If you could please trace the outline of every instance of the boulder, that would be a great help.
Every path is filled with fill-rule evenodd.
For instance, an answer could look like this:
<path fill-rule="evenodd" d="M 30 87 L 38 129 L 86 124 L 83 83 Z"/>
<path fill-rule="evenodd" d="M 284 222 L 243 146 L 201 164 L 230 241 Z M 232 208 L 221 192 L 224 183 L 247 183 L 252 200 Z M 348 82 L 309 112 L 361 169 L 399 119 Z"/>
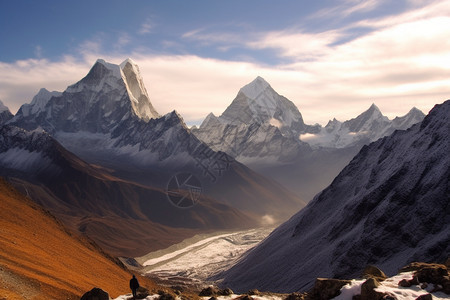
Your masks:
<path fill-rule="evenodd" d="M 164 300 L 173 300 L 177 299 L 171 294 L 167 292 L 163 291 L 158 293 L 159 294 L 159 298 L 157 299 Z"/>
<path fill-rule="evenodd" d="M 368 265 L 364 270 L 362 276 L 364 278 L 374 278 L 379 282 L 384 281 L 387 277 L 383 271 L 377 267 L 372 265 Z"/>
<path fill-rule="evenodd" d="M 423 295 L 422 295 L 416 298 L 416 300 L 432 300 L 433 298 L 431 294 L 425 294 Z"/>
<path fill-rule="evenodd" d="M 426 263 L 420 262 L 413 262 L 404 267 L 399 270 L 399 273 L 414 271 L 416 271 L 425 268 L 445 268 L 446 270 L 446 266 L 441 264 Z"/>
<path fill-rule="evenodd" d="M 219 290 L 219 295 L 224 296 L 229 296 L 233 294 L 234 293 L 230 288 L 227 288 Z"/>
<path fill-rule="evenodd" d="M 440 264 L 436 264 L 422 263 L 414 262 L 403 268 L 399 271 L 402 272 L 415 271 L 414 275 L 412 280 L 409 280 L 409 284 L 414 285 L 418 285 L 421 283 L 432 283 L 443 287 L 439 290 L 447 294 L 450 294 L 450 278 L 448 270 L 446 265 Z M 403 282 L 403 279 L 399 284 Z"/>
<path fill-rule="evenodd" d="M 141 285 L 137 290 L 136 298 L 139 299 L 144 299 L 148 296 L 150 295 L 149 291 L 147 291 L 149 290 L 143 287 Z"/>
<path fill-rule="evenodd" d="M 96 287 L 91 290 L 87 292 L 82 296 L 80 300 L 110 300 L 109 294 L 101 289 Z"/>
<path fill-rule="evenodd" d="M 249 295 L 257 295 L 255 296 L 259 295 L 260 295 L 260 294 L 259 290 L 255 289 L 251 289 L 253 290 L 250 290 L 246 293 Z"/>
<path fill-rule="evenodd" d="M 329 279 L 323 278 L 317 278 L 314 286 L 312 290 L 309 294 L 311 299 L 318 300 L 328 300 L 334 298 L 340 294 L 340 290 L 344 285 L 352 283 L 350 280 Z"/>
<path fill-rule="evenodd" d="M 411 287 L 412 285 L 410 281 L 411 280 L 403 279 L 398 283 L 399 286 L 404 287 Z"/>
<path fill-rule="evenodd" d="M 214 296 L 218 295 L 219 291 L 220 290 L 216 287 L 210 286 L 209 287 L 202 289 L 200 293 L 199 292 L 199 296 L 203 297 L 207 297 Z"/>
<path fill-rule="evenodd" d="M 446 267 L 443 265 L 439 266 L 429 267 L 425 267 L 417 271 L 416 271 L 415 275 L 418 279 L 419 282 L 435 283 L 440 284 L 444 276 L 448 276 L 448 272 Z"/>

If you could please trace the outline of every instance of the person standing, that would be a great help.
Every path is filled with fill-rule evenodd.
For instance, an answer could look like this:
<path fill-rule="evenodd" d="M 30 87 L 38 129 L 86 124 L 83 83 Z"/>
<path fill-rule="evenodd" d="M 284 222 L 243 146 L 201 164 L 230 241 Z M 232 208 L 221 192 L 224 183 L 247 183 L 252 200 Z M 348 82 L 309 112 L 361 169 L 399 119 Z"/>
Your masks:
<path fill-rule="evenodd" d="M 136 299 L 137 295 L 137 290 L 139 287 L 139 283 L 136 277 L 135 276 L 134 274 L 130 281 L 130 289 L 132 290 L 133 298 L 134 299 Z"/>

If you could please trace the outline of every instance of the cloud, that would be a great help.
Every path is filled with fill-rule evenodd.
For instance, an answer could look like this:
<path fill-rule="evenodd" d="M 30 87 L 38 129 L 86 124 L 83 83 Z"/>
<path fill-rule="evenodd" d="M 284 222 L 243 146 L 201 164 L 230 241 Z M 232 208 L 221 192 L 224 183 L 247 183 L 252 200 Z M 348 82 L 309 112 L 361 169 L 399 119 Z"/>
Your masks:
<path fill-rule="evenodd" d="M 42 58 L 43 49 L 42 48 L 40 45 L 36 45 L 38 46 L 35 46 L 34 53 L 35 57 L 39 59 L 40 58 Z"/>
<path fill-rule="evenodd" d="M 450 98 L 450 43 L 447 38 L 450 34 L 450 1 L 439 1 L 393 17 L 380 17 L 348 24 L 343 28 L 314 33 L 291 29 L 250 34 L 246 33 L 216 34 L 213 42 L 223 46 L 228 38 L 233 38 L 232 44 L 249 50 L 242 55 L 251 55 L 260 51 L 273 50 L 283 63 L 268 65 L 256 62 L 232 61 L 205 58 L 195 55 L 164 55 L 136 49 L 125 56 L 104 52 L 101 42 L 101 36 L 85 41 L 80 48 L 81 57 L 67 56 L 56 62 L 43 59 L 32 59 L 8 63 L 0 63 L 0 98 L 14 113 L 20 104 L 30 101 L 42 86 L 50 90 L 62 90 L 84 77 L 97 58 L 101 57 L 113 63 L 119 64 L 127 57 L 131 57 L 138 63 L 151 99 L 156 109 L 163 114 L 177 109 L 188 123 L 200 122 L 210 111 L 219 116 L 232 101 L 240 88 L 258 76 L 265 78 L 275 90 L 295 103 L 309 125 L 317 122 L 324 124 L 333 117 L 343 121 L 351 118 L 364 111 L 374 102 L 390 118 L 407 113 L 413 105 L 427 113 L 436 104 Z M 345 37 L 349 28 L 358 28 L 362 26 L 371 27 L 371 31 L 345 42 L 335 43 Z M 211 33 L 200 30 L 184 34 L 185 39 L 206 40 Z"/>
<path fill-rule="evenodd" d="M 333 30 L 319 33 L 315 33 L 296 32 L 293 30 L 285 30 L 283 31 L 274 31 L 262 34 L 261 34 L 259 39 L 247 42 L 247 46 L 254 49 L 265 49 L 269 48 L 277 50 L 281 56 L 303 61 L 308 61 L 316 59 L 324 55 L 330 46 L 332 44 L 338 41 L 338 39 L 342 37 L 342 33 Z"/>
<path fill-rule="evenodd" d="M 330 7 L 324 8 L 313 14 L 308 18 L 313 19 L 324 19 L 337 18 L 342 19 L 354 14 L 361 13 L 366 13 L 376 9 L 386 2 L 385 0 L 345 0 L 343 1 L 336 1 L 337 5 Z"/>
<path fill-rule="evenodd" d="M 117 47 L 121 47 L 120 48 L 127 45 L 131 42 L 131 37 L 128 33 L 124 32 L 120 32 L 118 36 L 117 45 Z"/>
<path fill-rule="evenodd" d="M 147 18 L 141 25 L 140 29 L 138 31 L 139 34 L 143 35 L 151 33 L 154 27 L 154 23 L 151 18 Z"/>
<path fill-rule="evenodd" d="M 52 62 L 45 59 L 34 59 L 22 60 L 11 63 L 4 63 L 0 62 L 0 99 L 3 99 L 5 104 L 9 107 L 12 113 L 16 112 L 22 104 L 31 102 L 32 97 L 38 92 L 40 88 L 45 87 L 50 90 L 54 90 L 63 91 L 68 85 L 72 84 L 77 80 L 85 76 L 88 65 L 84 62 L 77 61 L 73 57 L 67 56 L 60 61 L 56 62 Z"/>
<path fill-rule="evenodd" d="M 218 51 L 228 51 L 228 50 L 245 44 L 245 41 L 249 39 L 248 35 L 250 35 L 249 33 L 239 32 L 240 31 L 228 32 L 209 32 L 204 28 L 200 28 L 187 32 L 182 35 L 182 38 L 186 40 L 197 42 L 202 46 L 217 46 Z"/>

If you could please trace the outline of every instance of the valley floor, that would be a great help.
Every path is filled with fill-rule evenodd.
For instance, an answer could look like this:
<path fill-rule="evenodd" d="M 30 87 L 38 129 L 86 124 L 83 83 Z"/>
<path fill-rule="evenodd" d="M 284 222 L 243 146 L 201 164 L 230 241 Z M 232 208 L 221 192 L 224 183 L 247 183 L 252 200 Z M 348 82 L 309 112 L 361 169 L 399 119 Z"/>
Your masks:
<path fill-rule="evenodd" d="M 170 247 L 164 250 L 157 251 L 136 259 L 144 267 L 142 271 L 148 276 L 160 283 L 166 283 L 172 285 L 180 285 L 203 286 L 208 283 L 208 279 L 223 270 L 227 269 L 237 261 L 246 251 L 255 246 L 266 237 L 274 228 L 258 228 L 256 229 L 247 230 L 236 232 L 226 232 L 207 235 L 198 235 L 179 244 Z"/>

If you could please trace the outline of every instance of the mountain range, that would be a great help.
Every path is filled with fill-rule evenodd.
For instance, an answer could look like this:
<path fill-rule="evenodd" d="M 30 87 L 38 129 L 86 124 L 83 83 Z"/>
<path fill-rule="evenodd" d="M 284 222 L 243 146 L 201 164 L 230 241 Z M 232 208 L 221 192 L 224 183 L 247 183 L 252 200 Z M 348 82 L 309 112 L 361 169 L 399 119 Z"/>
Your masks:
<path fill-rule="evenodd" d="M 296 210 L 305 205 L 297 196 L 273 180 L 264 177 L 238 162 L 225 153 L 214 151 L 192 134 L 176 111 L 160 116 L 153 107 L 150 101 L 137 65 L 128 58 L 120 66 L 98 60 L 85 77 L 62 92 L 50 92 L 42 88 L 29 104 L 24 104 L 15 115 L 1 128 L 0 151 L 1 175 L 8 176 L 10 182 L 61 218 L 69 227 L 85 233 L 114 255 L 129 256 L 138 256 L 152 250 L 163 248 L 202 231 L 239 229 L 271 224 L 285 220 Z"/>
<path fill-rule="evenodd" d="M 449 183 L 450 173 L 450 138 L 450 99 L 442 104 L 435 106 L 421 123 L 416 124 L 407 130 L 399 130 L 362 148 L 326 189 L 321 192 L 304 208 L 270 234 L 268 238 L 247 254 L 237 265 L 225 272 L 222 284 L 240 292 L 252 288 L 282 292 L 304 291 L 310 288 L 317 277 L 340 278 L 356 278 L 367 265 L 376 265 L 390 274 L 395 274 L 404 264 L 415 261 L 445 262 L 450 252 L 450 187 Z"/>
<path fill-rule="evenodd" d="M 101 262 L 113 272 L 120 263 L 99 250 L 97 244 L 108 252 L 125 260 L 176 244 L 196 234 L 238 230 L 276 224 L 291 217 L 258 246 L 246 254 L 235 266 L 213 278 L 239 292 L 255 288 L 277 292 L 305 291 L 311 287 L 316 277 L 356 278 L 367 264 L 376 264 L 389 274 L 413 260 L 444 261 L 450 250 L 449 159 L 450 100 L 436 106 L 425 118 L 415 107 L 405 116 L 390 120 L 374 105 L 355 118 L 344 122 L 332 120 L 325 126 L 305 124 L 298 108 L 288 99 L 280 95 L 261 77 L 243 87 L 221 116 L 209 114 L 199 128 L 188 128 L 177 111 L 161 116 L 152 105 L 137 65 L 129 58 L 118 66 L 99 59 L 84 78 L 60 92 L 43 89 L 14 115 L 0 102 L 0 174 L 7 182 L 0 180 L 2 203 L 2 260 L 1 273 L 32 286 L 36 280 L 44 283 L 43 288 L 54 288 L 57 295 L 75 295 L 88 284 L 74 273 L 70 273 L 75 282 L 69 291 L 67 282 L 48 283 L 55 271 L 66 272 L 66 267 L 74 264 L 85 269 L 85 264 L 62 257 L 67 263 L 55 262 L 58 268 L 52 270 L 50 257 L 37 254 L 48 248 L 42 241 L 48 241 L 53 250 L 68 253 L 64 243 Z M 14 258 L 14 250 L 25 255 Z M 29 246 L 23 244 L 26 239 L 34 242 Z"/>
<path fill-rule="evenodd" d="M 302 199 L 307 202 L 330 183 L 342 169 L 364 145 L 390 134 L 398 129 L 405 129 L 422 120 L 424 115 L 420 110 L 413 108 L 409 113 L 402 117 L 398 117 L 391 121 L 383 115 L 375 104 L 355 118 L 344 122 L 332 120 L 324 127 L 318 124 L 312 125 L 305 124 L 302 116 L 295 104 L 283 96 L 279 95 L 262 77 L 257 77 L 255 80 L 241 88 L 236 97 L 222 114 L 218 117 L 211 113 L 207 116 L 200 126 L 191 130 L 195 135 L 214 150 L 225 152 L 239 161 L 244 163 L 260 173 L 267 174 L 293 191 Z"/>

